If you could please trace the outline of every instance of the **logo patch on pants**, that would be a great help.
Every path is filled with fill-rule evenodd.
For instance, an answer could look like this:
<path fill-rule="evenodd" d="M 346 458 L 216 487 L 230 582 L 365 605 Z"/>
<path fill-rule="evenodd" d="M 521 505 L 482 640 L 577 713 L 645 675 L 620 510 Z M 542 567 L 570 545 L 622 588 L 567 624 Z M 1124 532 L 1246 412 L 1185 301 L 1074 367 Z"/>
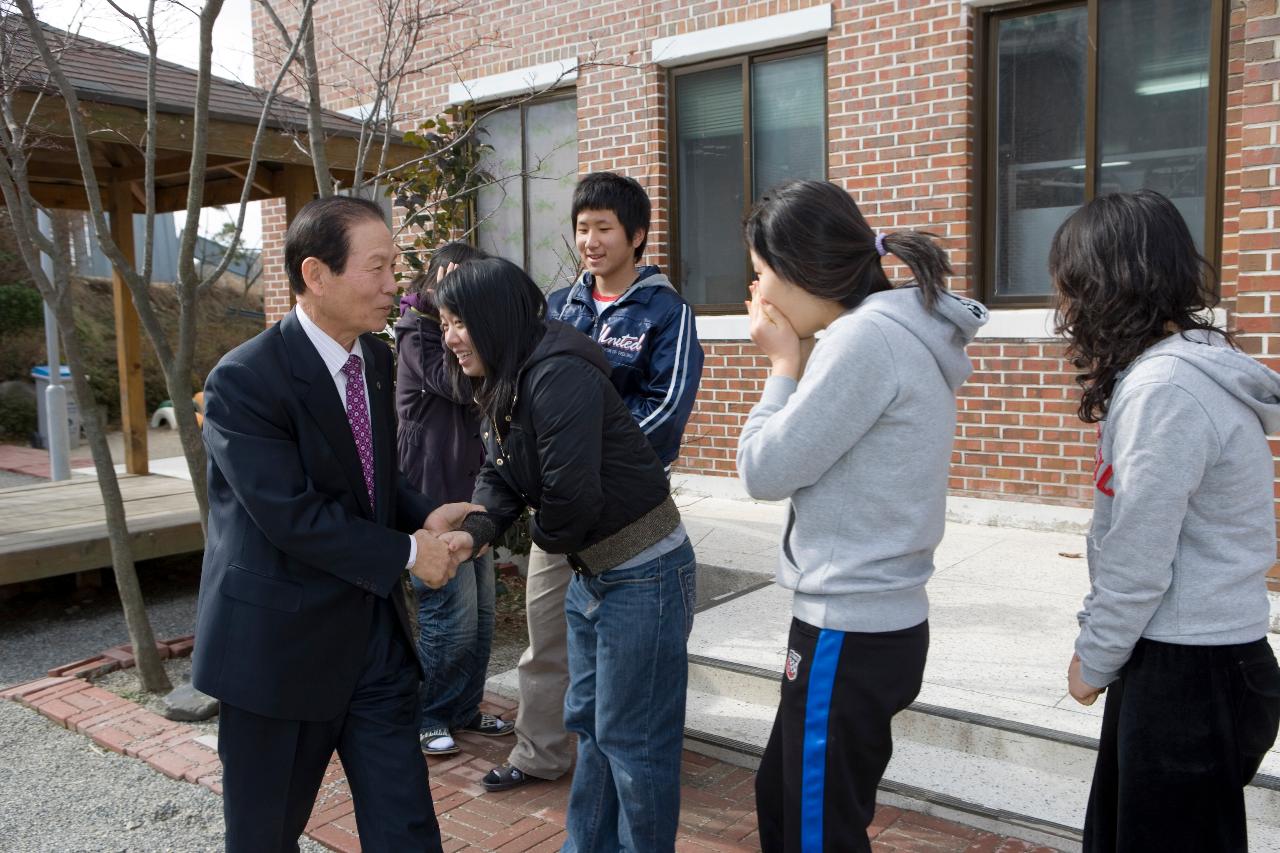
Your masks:
<path fill-rule="evenodd" d="M 795 681 L 797 677 L 799 665 L 801 661 L 801 655 L 793 649 L 789 649 L 786 661 L 784 672 L 785 677 L 790 681 Z"/>

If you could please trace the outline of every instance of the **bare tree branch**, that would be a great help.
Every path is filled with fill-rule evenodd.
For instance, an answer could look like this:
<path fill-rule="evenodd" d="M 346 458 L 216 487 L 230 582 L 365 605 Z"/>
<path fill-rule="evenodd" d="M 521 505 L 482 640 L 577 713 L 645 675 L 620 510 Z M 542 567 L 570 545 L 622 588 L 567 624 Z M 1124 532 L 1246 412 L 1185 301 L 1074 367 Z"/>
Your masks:
<path fill-rule="evenodd" d="M 266 95 L 259 116 L 252 144 L 234 230 L 230 236 L 229 249 L 211 274 L 205 276 L 201 288 L 208 288 L 224 274 L 241 239 L 247 206 L 261 152 L 262 143 L 267 131 L 266 124 L 271 112 L 271 108 L 283 81 L 297 58 L 301 43 L 300 39 L 292 39 L 290 48 Z M 310 18 L 314 5 L 314 0 L 306 0 L 304 7 L 304 18 Z"/>

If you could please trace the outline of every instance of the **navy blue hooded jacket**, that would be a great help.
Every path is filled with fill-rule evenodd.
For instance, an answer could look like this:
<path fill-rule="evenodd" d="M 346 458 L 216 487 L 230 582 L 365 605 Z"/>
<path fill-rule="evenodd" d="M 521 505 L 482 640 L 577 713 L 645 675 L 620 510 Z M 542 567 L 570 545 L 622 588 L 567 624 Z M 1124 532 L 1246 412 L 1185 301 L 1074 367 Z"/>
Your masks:
<path fill-rule="evenodd" d="M 614 302 L 598 314 L 592 295 L 595 277 L 586 272 L 570 287 L 554 292 L 548 298 L 548 316 L 572 325 L 597 341 L 613 366 L 612 382 L 664 465 L 669 467 L 679 454 L 681 438 L 695 402 L 703 364 L 703 352 L 697 338 L 693 310 L 655 266 L 639 267 L 636 281 Z"/>

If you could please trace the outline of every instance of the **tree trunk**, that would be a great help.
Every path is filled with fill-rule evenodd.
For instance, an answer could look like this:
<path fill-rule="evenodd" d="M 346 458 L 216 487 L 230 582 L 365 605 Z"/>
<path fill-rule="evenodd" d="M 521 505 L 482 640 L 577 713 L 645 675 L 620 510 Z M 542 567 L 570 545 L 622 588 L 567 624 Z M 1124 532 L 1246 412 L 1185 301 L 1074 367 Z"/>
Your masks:
<path fill-rule="evenodd" d="M 55 247 L 53 293 L 52 305 L 72 378 L 76 399 L 81 402 L 82 423 L 88 440 L 103 501 L 115 579 L 142 689 L 152 693 L 169 692 L 172 687 L 163 666 L 144 604 L 132 551 L 123 501 L 102 422 L 88 381 L 75 322 L 68 278 L 69 262 L 66 251 L 69 229 L 61 211 L 51 214 Z"/>
<path fill-rule="evenodd" d="M 82 422 L 92 455 L 104 506 L 114 575 L 142 690 L 152 693 L 166 693 L 172 689 L 159 654 L 144 603 L 133 556 L 122 497 L 98 409 L 93 403 L 93 392 L 86 379 L 84 365 L 70 312 L 64 308 L 55 311 L 63 344 L 72 374 L 76 398 L 89 403 L 81 407 Z"/>
<path fill-rule="evenodd" d="M 313 12 L 308 9 L 307 22 L 301 35 L 303 39 L 303 59 L 308 95 L 308 142 L 316 179 L 318 195 L 323 198 L 334 194 L 333 184 L 328 164 L 325 133 L 323 123 L 320 85 L 315 43 L 316 20 Z"/>
<path fill-rule="evenodd" d="M 172 366 L 166 368 L 164 372 L 167 392 L 174 403 L 174 412 L 178 432 L 198 506 L 202 530 L 207 535 L 208 504 L 207 487 L 207 458 L 200 427 L 197 423 L 193 405 L 180 404 L 180 401 L 191 401 L 193 396 L 191 385 L 191 369 L 189 360 L 185 366 L 180 363 L 184 360 L 179 357 Z"/>

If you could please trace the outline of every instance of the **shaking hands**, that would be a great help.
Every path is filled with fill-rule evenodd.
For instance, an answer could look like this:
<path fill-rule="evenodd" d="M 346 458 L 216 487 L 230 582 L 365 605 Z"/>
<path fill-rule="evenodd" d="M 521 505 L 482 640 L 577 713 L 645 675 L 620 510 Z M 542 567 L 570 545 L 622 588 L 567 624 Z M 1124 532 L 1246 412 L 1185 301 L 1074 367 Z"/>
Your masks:
<path fill-rule="evenodd" d="M 485 507 L 465 502 L 441 505 L 426 518 L 422 529 L 413 534 L 417 547 L 416 560 L 409 570 L 431 589 L 440 589 L 455 575 L 459 564 L 471 558 L 474 545 L 471 535 L 458 529 L 467 515 L 472 512 L 483 512 Z"/>

